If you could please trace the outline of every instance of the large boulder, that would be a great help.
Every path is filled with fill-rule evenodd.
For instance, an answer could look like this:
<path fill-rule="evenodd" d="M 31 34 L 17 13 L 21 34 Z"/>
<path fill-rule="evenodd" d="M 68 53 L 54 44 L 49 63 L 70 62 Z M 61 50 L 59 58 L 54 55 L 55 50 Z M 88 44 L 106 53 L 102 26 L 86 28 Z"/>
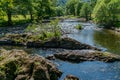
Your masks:
<path fill-rule="evenodd" d="M 53 56 L 58 59 L 62 60 L 67 61 L 78 63 L 84 61 L 98 61 L 109 62 L 120 61 L 120 56 L 118 55 L 113 54 L 111 53 L 98 51 L 92 50 L 68 50 L 58 53 L 54 54 Z"/>
<path fill-rule="evenodd" d="M 56 48 L 71 49 L 73 50 L 78 49 L 76 50 L 86 49 L 99 50 L 101 49 L 96 48 L 86 44 L 81 43 L 73 39 L 69 38 L 61 38 L 57 39 L 59 38 L 54 38 L 46 40 L 42 40 L 38 38 L 37 40 L 36 37 L 37 36 L 30 34 L 8 34 L 10 35 L 6 35 L 5 37 L 0 38 L 0 45 L 11 45 L 15 46 L 13 45 L 18 46 L 22 46 L 33 47 L 38 48 L 42 47 L 49 48 Z"/>
<path fill-rule="evenodd" d="M 56 64 L 54 64 L 51 62 L 40 56 L 36 55 L 32 56 L 34 55 L 29 55 L 25 52 L 22 50 L 13 50 L 9 51 L 2 49 L 0 51 L 0 80 L 58 80 L 59 78 L 62 74 L 62 72 L 57 69 L 55 65 Z"/>

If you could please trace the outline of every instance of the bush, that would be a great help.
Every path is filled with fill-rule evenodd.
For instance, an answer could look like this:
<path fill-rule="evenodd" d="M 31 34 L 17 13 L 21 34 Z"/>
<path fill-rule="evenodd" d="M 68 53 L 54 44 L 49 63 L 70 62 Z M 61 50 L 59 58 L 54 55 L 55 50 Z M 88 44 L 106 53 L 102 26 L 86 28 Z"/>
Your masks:
<path fill-rule="evenodd" d="M 61 29 L 59 25 L 58 26 L 59 20 L 54 20 L 52 21 L 48 24 L 43 24 L 39 23 L 41 24 L 37 23 L 38 24 L 34 23 L 28 26 L 25 30 L 27 32 L 32 32 L 35 37 L 34 36 L 35 40 L 41 39 L 39 40 L 47 40 L 53 38 L 57 38 L 57 39 L 61 37 Z"/>
<path fill-rule="evenodd" d="M 76 29 L 81 30 L 82 29 L 82 25 L 80 24 L 79 23 L 76 27 Z"/>

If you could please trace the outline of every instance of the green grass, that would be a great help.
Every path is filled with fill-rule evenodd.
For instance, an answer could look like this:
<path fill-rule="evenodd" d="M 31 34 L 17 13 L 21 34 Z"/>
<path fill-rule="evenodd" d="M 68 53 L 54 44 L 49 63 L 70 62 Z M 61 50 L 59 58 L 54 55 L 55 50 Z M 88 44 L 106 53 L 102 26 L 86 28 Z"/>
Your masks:
<path fill-rule="evenodd" d="M 26 23 L 30 21 L 30 15 L 26 15 L 26 17 L 25 17 L 21 15 L 13 15 L 12 18 L 12 24 L 13 22 L 12 26 L 19 25 Z M 0 20 L 0 27 L 5 27 L 9 26 L 7 22 L 7 16 L 3 16 Z"/>

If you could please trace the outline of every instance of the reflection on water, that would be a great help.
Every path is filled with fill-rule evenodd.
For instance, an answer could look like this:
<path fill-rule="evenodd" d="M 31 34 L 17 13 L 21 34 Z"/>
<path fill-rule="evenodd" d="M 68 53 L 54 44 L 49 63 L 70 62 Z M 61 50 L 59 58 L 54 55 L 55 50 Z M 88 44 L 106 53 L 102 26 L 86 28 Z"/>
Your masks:
<path fill-rule="evenodd" d="M 95 30 L 94 37 L 94 42 L 97 44 L 99 44 L 104 47 L 107 48 L 108 51 L 115 53 L 120 54 L 120 33 L 119 35 L 112 31 L 108 30 L 104 30 L 97 32 Z"/>
<path fill-rule="evenodd" d="M 96 26 L 92 24 L 88 23 L 87 24 L 86 26 L 85 24 L 87 23 L 84 23 L 85 27 L 84 25 L 84 28 L 86 28 L 81 31 L 76 32 L 71 34 L 68 34 L 68 37 L 70 37 L 79 41 L 83 43 L 84 43 L 94 46 L 98 48 L 101 48 L 104 52 L 105 50 L 113 53 L 120 54 L 120 34 L 115 33 L 114 31 L 108 30 L 104 30 L 97 28 L 99 29 L 95 29 Z"/>

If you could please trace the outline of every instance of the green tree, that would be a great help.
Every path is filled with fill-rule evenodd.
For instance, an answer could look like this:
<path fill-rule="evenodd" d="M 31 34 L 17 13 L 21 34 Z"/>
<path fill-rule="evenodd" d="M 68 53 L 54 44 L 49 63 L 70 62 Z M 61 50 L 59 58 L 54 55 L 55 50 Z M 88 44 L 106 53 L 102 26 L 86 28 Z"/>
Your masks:
<path fill-rule="evenodd" d="M 116 27 L 116 23 L 118 22 L 120 11 L 120 7 L 119 3 L 120 5 L 120 0 L 98 0 L 93 12 L 94 16 L 93 15 L 94 19 L 95 22 L 105 26 L 107 28 Z"/>
<path fill-rule="evenodd" d="M 21 14 L 25 16 L 27 14 L 31 15 L 30 16 L 30 19 L 33 20 L 34 18 L 33 14 L 35 14 L 35 6 L 34 8 L 35 4 L 35 0 L 14 0 L 14 5 L 18 7 L 17 8 L 16 10 L 18 14 Z"/>
<path fill-rule="evenodd" d="M 48 18 L 54 15 L 56 13 L 54 12 L 55 10 L 54 6 L 52 6 L 52 2 L 49 0 L 39 0 L 39 2 L 38 0 L 36 4 L 37 6 L 36 5 L 37 15 L 38 19 L 47 18 Z"/>
<path fill-rule="evenodd" d="M 14 8 L 13 1 L 14 0 L 1 0 L 1 11 L 3 12 L 4 11 L 7 16 L 9 26 L 10 25 L 12 24 L 12 13 Z"/>
<path fill-rule="evenodd" d="M 75 13 L 78 17 L 80 14 L 80 10 L 82 6 L 83 3 L 80 1 L 79 0 L 75 6 Z"/>
<path fill-rule="evenodd" d="M 80 11 L 80 16 L 85 18 L 87 22 L 91 17 L 91 9 L 92 11 L 90 4 L 87 2 L 85 2 L 82 7 Z"/>
<path fill-rule="evenodd" d="M 62 7 L 58 6 L 58 8 L 57 6 L 55 12 L 56 10 L 56 16 L 60 16 L 64 15 L 64 12 L 62 11 L 64 11 Z"/>
<path fill-rule="evenodd" d="M 76 7 L 76 3 L 77 4 L 79 0 L 69 0 L 66 5 L 66 14 L 70 15 L 74 15 L 75 17 L 75 13 L 76 11 L 75 12 Z"/>

